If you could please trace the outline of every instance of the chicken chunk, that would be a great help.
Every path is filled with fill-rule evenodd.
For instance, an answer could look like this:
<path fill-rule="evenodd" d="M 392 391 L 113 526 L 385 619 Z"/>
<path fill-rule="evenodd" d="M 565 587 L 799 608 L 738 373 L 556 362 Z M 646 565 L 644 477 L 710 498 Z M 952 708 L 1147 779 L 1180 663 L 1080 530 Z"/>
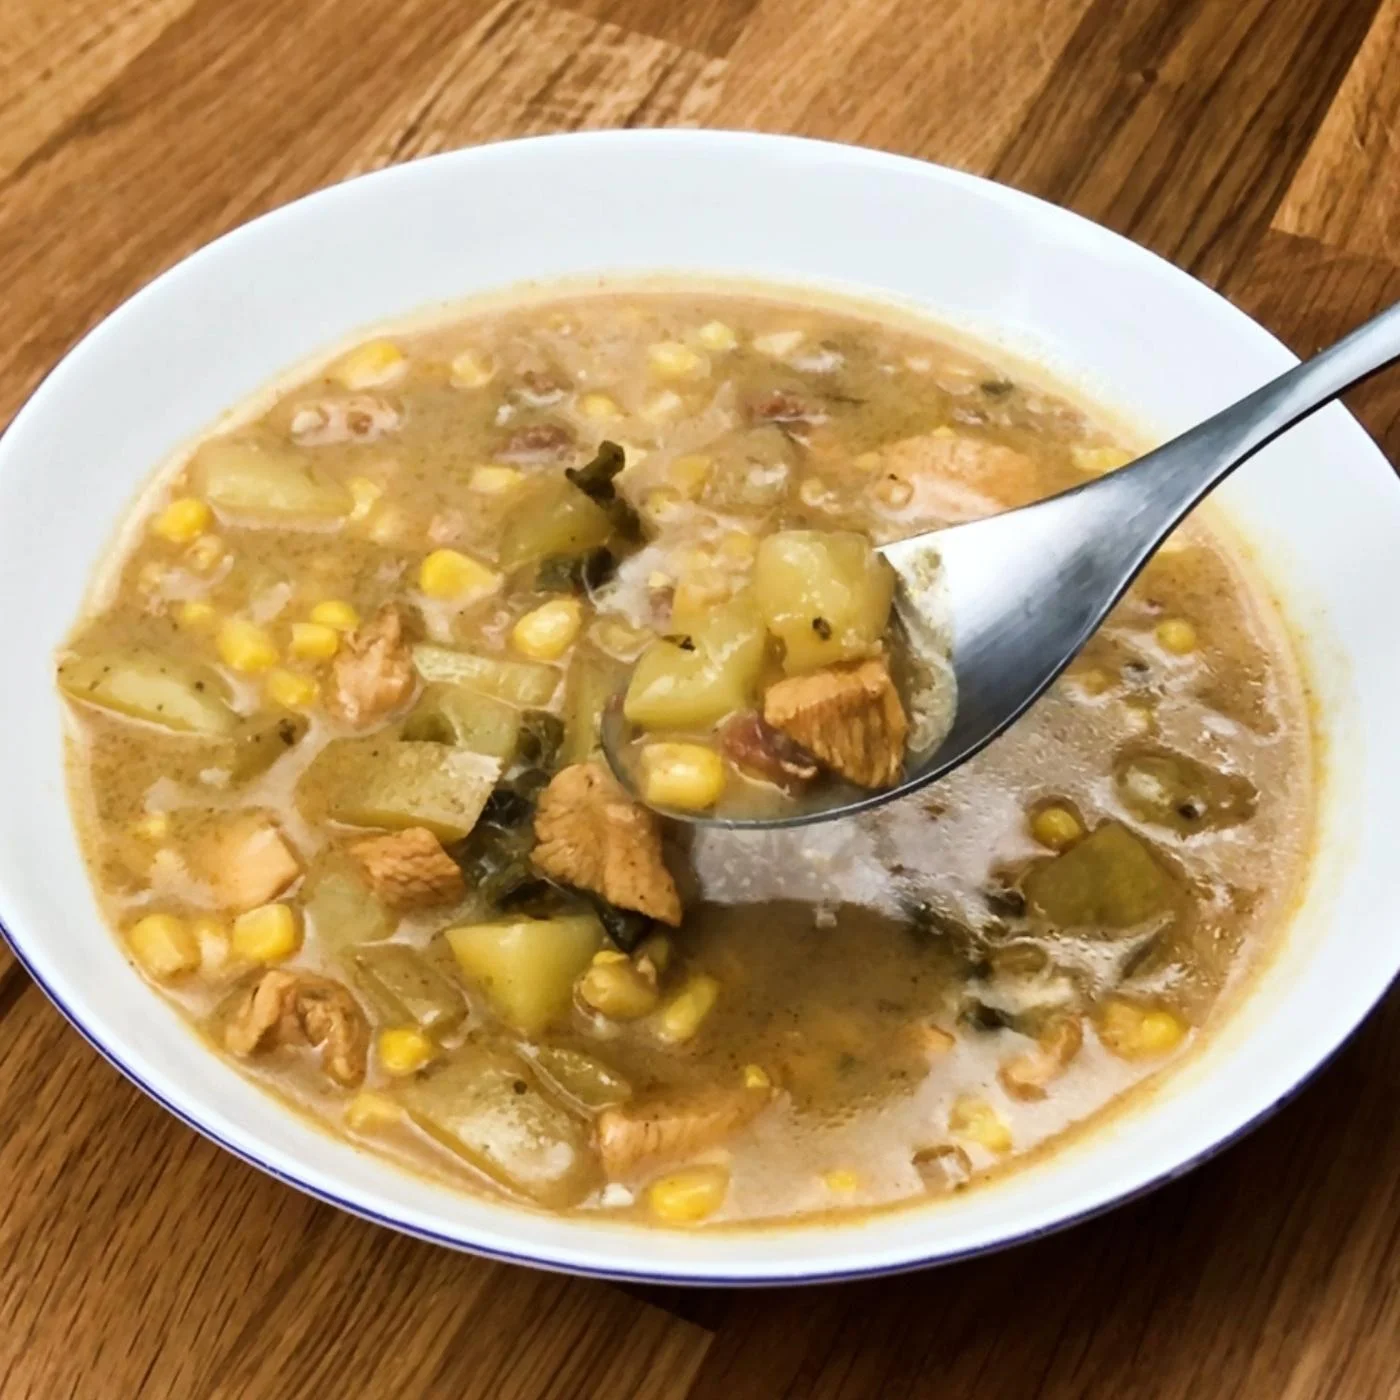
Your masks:
<path fill-rule="evenodd" d="M 193 866 L 208 882 L 220 907 L 243 912 L 276 899 L 300 877 L 301 869 L 298 859 L 277 827 L 262 815 L 247 814 L 221 825 L 195 843 L 192 853 Z"/>
<path fill-rule="evenodd" d="M 350 847 L 350 852 L 362 869 L 375 895 L 393 909 L 407 909 L 455 901 L 466 892 L 461 871 L 431 831 L 422 827 L 410 827 L 401 831 L 361 840 Z"/>
<path fill-rule="evenodd" d="M 539 799 L 534 824 L 538 844 L 532 856 L 535 865 L 544 875 L 600 896 L 610 904 L 635 910 L 673 926 L 681 922 L 681 906 L 676 884 L 664 861 L 659 823 L 652 813 L 629 798 L 604 766 L 593 762 L 563 768 L 552 780 Z"/>
<path fill-rule="evenodd" d="M 765 692 L 763 717 L 767 724 L 782 732 L 834 772 L 863 787 L 876 788 L 895 783 L 901 770 L 908 731 L 908 720 L 884 658 L 874 658 L 855 665 L 839 666 L 780 680 Z"/>
<path fill-rule="evenodd" d="M 958 523 L 1029 503 L 1039 496 L 1036 466 L 1031 458 L 1015 449 L 974 436 L 942 428 L 890 444 L 878 451 L 877 483 L 907 483 L 913 492 L 899 509 L 900 518 L 938 523 Z"/>
<path fill-rule="evenodd" d="M 223 1034 L 225 1049 L 242 1058 L 279 1047 L 310 1045 L 320 1047 L 322 1068 L 338 1084 L 350 1088 L 362 1082 L 366 1070 L 370 1032 L 368 1020 L 351 992 L 340 982 L 311 973 L 284 969 L 270 969 L 239 998 L 225 1024 Z"/>
<path fill-rule="evenodd" d="M 353 725 L 366 724 L 395 709 L 409 697 L 414 685 L 414 671 L 401 611 L 393 605 L 386 605 L 369 621 L 350 634 L 332 664 L 332 688 L 328 703 L 333 713 Z"/>
<path fill-rule="evenodd" d="M 595 1127 L 600 1160 L 609 1179 L 623 1178 L 643 1166 L 649 1167 L 662 1162 L 683 1160 L 718 1144 L 751 1123 L 771 1100 L 771 1091 L 757 1088 L 710 1089 L 683 1096 L 658 1098 L 608 1107 L 600 1113 Z"/>

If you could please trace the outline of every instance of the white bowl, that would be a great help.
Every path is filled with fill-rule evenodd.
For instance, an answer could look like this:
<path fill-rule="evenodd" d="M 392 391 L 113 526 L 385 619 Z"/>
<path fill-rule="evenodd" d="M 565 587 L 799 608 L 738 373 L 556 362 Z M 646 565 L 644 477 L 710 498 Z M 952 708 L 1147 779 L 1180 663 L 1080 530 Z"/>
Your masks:
<path fill-rule="evenodd" d="M 195 254 L 128 302 L 65 357 L 0 440 L 0 595 L 7 599 L 6 684 L 0 694 L 0 913 L 19 958 L 101 1054 L 183 1120 L 248 1161 L 323 1199 L 416 1235 L 506 1259 L 612 1277 L 736 1283 L 852 1278 L 963 1257 L 1078 1221 L 1182 1172 L 1273 1110 L 1334 1052 L 1382 995 L 1400 968 L 1400 923 L 1392 916 L 1395 794 L 1400 792 L 1394 701 L 1400 681 L 1392 608 L 1400 589 L 1400 490 L 1382 456 L 1345 411 L 1333 406 L 1259 455 L 1221 493 L 1294 626 L 1316 691 L 1325 756 L 1319 850 L 1306 896 L 1283 946 L 1230 1022 L 1150 1099 L 1035 1168 L 948 1202 L 837 1226 L 679 1233 L 540 1215 L 427 1184 L 303 1123 L 207 1052 L 131 969 L 96 911 L 67 812 L 52 659 L 118 520 L 154 464 L 282 370 L 360 327 L 428 305 L 529 279 L 663 270 L 753 277 L 909 303 L 1044 362 L 1160 435 L 1181 429 L 1295 362 L 1273 337 L 1192 278 L 1111 233 L 1050 205 L 963 174 L 871 151 L 786 138 L 706 132 L 622 132 L 525 140 L 452 153 L 353 180 L 263 217 Z"/>

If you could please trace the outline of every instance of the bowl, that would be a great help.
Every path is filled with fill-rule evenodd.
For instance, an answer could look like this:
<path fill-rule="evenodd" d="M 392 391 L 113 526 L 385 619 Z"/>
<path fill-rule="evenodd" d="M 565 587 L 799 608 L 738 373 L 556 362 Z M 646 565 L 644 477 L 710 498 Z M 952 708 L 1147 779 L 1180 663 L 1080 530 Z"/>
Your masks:
<path fill-rule="evenodd" d="M 1392 699 L 1400 688 L 1392 609 L 1400 587 L 1400 489 L 1382 455 L 1346 411 L 1333 405 L 1259 454 L 1220 493 L 1221 506 L 1254 555 L 1293 630 L 1314 692 L 1322 762 L 1317 853 L 1291 928 L 1230 1019 L 1154 1092 L 1041 1163 L 947 1202 L 835 1224 L 687 1232 L 543 1215 L 450 1190 L 401 1171 L 297 1118 L 205 1049 L 131 968 L 97 912 L 69 818 L 52 659 L 123 513 L 156 464 L 286 368 L 375 321 L 524 281 L 662 272 L 753 278 L 913 307 L 1034 360 L 1159 437 L 1182 429 L 1296 362 L 1276 339 L 1197 281 L 1120 237 L 1060 209 L 963 173 L 863 149 L 758 134 L 647 131 L 545 137 L 462 150 L 348 181 L 258 219 L 187 258 L 117 310 L 61 361 L 0 439 L 0 594 L 9 600 L 6 685 L 0 693 L 0 765 L 8 787 L 0 815 L 0 915 L 18 957 L 74 1026 L 116 1067 L 179 1118 L 250 1163 L 319 1198 L 419 1237 L 502 1259 L 605 1277 L 729 1284 L 856 1278 L 957 1259 L 1060 1229 L 1180 1174 L 1273 1111 L 1330 1057 L 1384 993 L 1400 967 L 1400 922 L 1389 916 L 1400 757 Z"/>

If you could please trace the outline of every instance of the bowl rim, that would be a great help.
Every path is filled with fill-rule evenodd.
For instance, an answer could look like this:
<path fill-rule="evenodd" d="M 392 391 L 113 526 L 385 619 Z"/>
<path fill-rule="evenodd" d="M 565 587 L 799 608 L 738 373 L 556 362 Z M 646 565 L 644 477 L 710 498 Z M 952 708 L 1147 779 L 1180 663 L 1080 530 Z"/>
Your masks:
<path fill-rule="evenodd" d="M 1319 1048 L 1314 1064 L 1289 1086 L 1199 1151 L 1119 1190 L 1110 1189 L 1081 1210 L 971 1245 L 941 1250 L 935 1233 L 918 1241 L 907 1258 L 861 1267 L 786 1260 L 733 1275 L 702 1261 L 687 1262 L 684 1272 L 589 1262 L 573 1244 L 513 1251 L 456 1234 L 444 1233 L 375 1208 L 262 1158 L 219 1132 L 197 1102 L 186 1108 L 148 1082 L 123 1056 L 120 1034 L 100 1035 L 83 1023 L 27 953 L 5 914 L 6 893 L 0 886 L 0 933 L 18 962 L 70 1024 L 103 1059 L 185 1125 L 248 1164 L 318 1200 L 414 1237 L 495 1260 L 607 1280 L 722 1287 L 790 1286 L 881 1277 L 974 1258 L 1054 1234 L 1149 1194 L 1233 1145 L 1298 1096 L 1323 1071 L 1400 980 L 1399 967 L 1346 1027 L 1337 1028 Z M 1023 211 L 1045 227 L 1065 229 L 1131 261 L 1152 263 L 1186 293 L 1216 303 L 1216 309 L 1296 363 L 1296 358 L 1263 326 L 1205 284 L 1152 251 L 1072 211 L 984 177 L 909 156 L 841 142 L 736 130 L 655 128 L 561 133 L 493 141 L 443 152 L 343 180 L 274 208 L 211 240 L 152 279 L 85 333 L 43 376 L 0 436 L 0 452 L 18 427 L 45 410 L 45 389 L 53 375 L 104 333 L 116 318 L 128 319 L 171 280 L 217 256 L 227 244 L 313 200 L 327 203 L 346 196 L 345 189 L 372 184 L 388 193 L 395 181 L 421 166 L 508 158 L 515 149 L 567 146 L 573 149 L 668 145 L 684 150 L 737 144 L 770 152 L 833 153 L 920 179 L 934 178 Z M 1375 449 L 1375 444 L 1348 412 L 1347 418 Z M 783 1226 L 756 1227 L 753 1239 Z"/>

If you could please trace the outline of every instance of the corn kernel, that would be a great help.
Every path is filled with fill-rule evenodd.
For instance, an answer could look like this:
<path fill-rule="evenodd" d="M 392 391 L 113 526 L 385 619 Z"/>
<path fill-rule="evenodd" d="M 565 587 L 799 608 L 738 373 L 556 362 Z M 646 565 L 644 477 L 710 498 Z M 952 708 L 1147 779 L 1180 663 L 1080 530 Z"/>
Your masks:
<path fill-rule="evenodd" d="M 500 582 L 500 575 L 480 562 L 456 550 L 445 548 L 433 551 L 422 562 L 419 572 L 419 585 L 422 592 L 430 597 L 447 600 L 460 600 L 472 595 L 492 591 Z"/>
<path fill-rule="evenodd" d="M 256 962 L 274 962 L 290 957 L 300 945 L 301 935 L 300 923 L 295 910 L 285 903 L 272 903 L 255 908 L 240 915 L 234 921 L 231 942 L 233 951 L 241 957 Z"/>
<path fill-rule="evenodd" d="M 155 560 L 148 560 L 139 569 L 137 579 L 139 588 L 146 593 L 159 593 L 163 590 L 169 575 L 169 571 L 166 566 Z"/>
<path fill-rule="evenodd" d="M 210 603 L 204 600 L 186 600 L 179 607 L 176 614 L 179 625 L 188 630 L 205 630 L 213 626 L 218 616 L 216 608 Z"/>
<path fill-rule="evenodd" d="M 469 489 L 480 494 L 499 495 L 512 491 L 523 482 L 523 473 L 516 468 L 498 465 L 483 465 L 474 469 L 469 479 Z"/>
<path fill-rule="evenodd" d="M 708 362 L 704 356 L 679 341 L 661 341 L 648 348 L 648 361 L 653 373 L 663 378 L 682 379 L 699 377 L 708 370 Z"/>
<path fill-rule="evenodd" d="M 782 359 L 793 353 L 806 337 L 801 330 L 791 329 L 771 332 L 754 337 L 752 344 L 759 352 L 774 358 Z"/>
<path fill-rule="evenodd" d="M 217 650 L 224 663 L 236 670 L 251 673 L 263 672 L 275 665 L 279 659 L 279 651 L 271 635 L 263 627 L 244 619 L 228 619 L 222 625 L 216 639 Z"/>
<path fill-rule="evenodd" d="M 755 1090 L 766 1090 L 770 1088 L 772 1083 L 770 1076 L 762 1067 L 755 1064 L 750 1064 L 743 1067 L 743 1083 L 745 1088 Z"/>
<path fill-rule="evenodd" d="M 384 1094 L 369 1090 L 362 1090 L 346 1106 L 344 1116 L 345 1125 L 353 1132 L 368 1132 L 392 1126 L 402 1120 L 402 1111 L 396 1102 Z"/>
<path fill-rule="evenodd" d="M 643 790 L 646 801 L 651 805 L 697 811 L 711 808 L 724 792 L 727 776 L 724 760 L 714 750 L 698 744 L 658 742 L 649 744 L 642 750 Z"/>
<path fill-rule="evenodd" d="M 1119 447 L 1113 446 L 1087 447 L 1077 446 L 1072 449 L 1072 456 L 1075 466 L 1081 471 L 1094 476 L 1099 476 L 1123 466 L 1133 460 L 1133 454 Z"/>
<path fill-rule="evenodd" d="M 156 812 L 147 815 L 137 820 L 132 827 L 133 834 L 141 839 L 154 842 L 164 840 L 170 833 L 170 818 L 165 812 Z"/>
<path fill-rule="evenodd" d="M 554 661 L 561 657 L 575 641 L 581 629 L 583 619 L 581 602 L 573 598 L 556 598 L 548 601 L 521 617 L 512 628 L 511 641 L 514 648 L 524 656 L 541 661 Z"/>
<path fill-rule="evenodd" d="M 710 476 L 712 461 L 709 456 L 702 454 L 689 454 L 678 457 L 671 462 L 667 471 L 667 479 L 683 497 L 692 501 L 698 499 Z"/>
<path fill-rule="evenodd" d="M 151 914 L 140 919 L 128 930 L 127 939 L 133 955 L 146 973 L 155 980 L 172 980 L 193 971 L 200 964 L 199 946 L 184 920 L 172 914 Z"/>
<path fill-rule="evenodd" d="M 823 1173 L 822 1180 L 827 1189 L 835 1193 L 848 1194 L 857 1190 L 860 1184 L 860 1178 L 855 1171 L 848 1169 L 833 1169 Z"/>
<path fill-rule="evenodd" d="M 187 544 L 193 541 L 207 529 L 212 520 L 211 508 L 202 500 L 191 497 L 183 497 L 172 500 L 152 519 L 150 527 L 152 532 L 173 543 Z"/>
<path fill-rule="evenodd" d="M 1036 841 L 1053 850 L 1062 851 L 1079 839 L 1084 833 L 1083 826 L 1073 811 L 1064 806 L 1054 804 L 1042 808 L 1033 815 L 1030 823 L 1031 833 Z"/>
<path fill-rule="evenodd" d="M 585 1005 L 604 1016 L 616 1021 L 633 1021 L 649 1014 L 655 1009 L 658 998 L 655 980 L 625 956 L 620 961 L 594 962 L 579 979 L 577 990 L 579 998 Z"/>
<path fill-rule="evenodd" d="M 713 978 L 704 974 L 696 974 L 690 978 L 683 988 L 662 1007 L 658 1017 L 657 1034 L 664 1041 L 671 1044 L 683 1043 L 692 1039 L 716 1003 L 720 984 Z"/>
<path fill-rule="evenodd" d="M 1113 685 L 1113 678 L 1101 668 L 1092 667 L 1070 672 L 1070 678 L 1077 687 L 1088 696 L 1096 697 L 1107 692 Z"/>
<path fill-rule="evenodd" d="M 969 1096 L 960 1096 L 954 1103 L 949 1113 L 948 1128 L 953 1135 L 976 1143 L 995 1154 L 1003 1155 L 1012 1151 L 1013 1139 L 1009 1128 L 991 1104 L 984 1100 Z"/>
<path fill-rule="evenodd" d="M 668 1223 L 694 1223 L 714 1213 L 722 1204 L 728 1189 L 729 1175 L 727 1168 L 717 1164 L 706 1164 L 679 1170 L 656 1179 L 646 1188 L 646 1203 L 656 1217 Z"/>
<path fill-rule="evenodd" d="M 350 479 L 347 484 L 354 504 L 349 519 L 360 520 L 367 516 L 375 504 L 383 494 L 383 487 L 367 477 L 359 476 Z"/>
<path fill-rule="evenodd" d="M 607 420 L 621 417 L 621 409 L 615 400 L 609 395 L 599 392 L 594 392 L 583 395 L 579 401 L 579 409 L 584 416 L 594 420 Z"/>
<path fill-rule="evenodd" d="M 1198 640 L 1195 628 L 1188 620 L 1180 618 L 1169 618 L 1158 624 L 1155 630 L 1156 639 L 1162 648 L 1174 654 L 1185 655 L 1195 650 Z"/>
<path fill-rule="evenodd" d="M 652 571 L 647 577 L 647 587 L 649 591 L 656 593 L 663 592 L 673 587 L 675 580 L 665 572 L 659 571 Z"/>
<path fill-rule="evenodd" d="M 1104 1005 L 1097 1020 L 1097 1030 L 1100 1041 L 1109 1051 L 1120 1058 L 1131 1060 L 1151 1058 L 1164 1055 L 1175 1049 L 1184 1040 L 1187 1028 L 1183 1022 L 1171 1012 L 1161 1009 L 1146 1008 L 1115 998 Z"/>
<path fill-rule="evenodd" d="M 331 371 L 331 376 L 347 388 L 357 390 L 385 383 L 403 373 L 408 368 L 402 351 L 391 341 L 380 339 L 370 341 L 349 352 Z"/>
<path fill-rule="evenodd" d="M 723 321 L 711 320 L 700 327 L 696 333 L 696 340 L 709 351 L 722 352 L 734 349 L 738 343 L 738 337 L 735 331 Z"/>
<path fill-rule="evenodd" d="M 340 646 L 340 634 L 334 627 L 318 622 L 294 622 L 291 626 L 290 652 L 296 657 L 307 660 L 327 660 L 335 655 Z"/>
<path fill-rule="evenodd" d="M 496 370 L 490 359 L 470 350 L 459 353 L 450 363 L 452 382 L 460 387 L 471 388 L 479 388 L 490 382 Z"/>
<path fill-rule="evenodd" d="M 751 561 L 756 555 L 758 544 L 758 537 L 754 533 L 738 530 L 730 532 L 723 536 L 719 543 L 719 553 L 722 558 L 731 563 L 739 564 Z"/>
<path fill-rule="evenodd" d="M 942 439 L 949 439 L 956 436 L 955 430 L 951 427 L 947 425 L 941 425 L 934 429 L 931 435 L 935 438 Z"/>
<path fill-rule="evenodd" d="M 685 633 L 700 630 L 713 609 L 732 595 L 735 585 L 734 577 L 712 567 L 688 572 L 676 587 L 673 595 L 670 623 L 672 631 Z"/>
<path fill-rule="evenodd" d="M 211 534 L 204 534 L 195 540 L 186 552 L 186 557 L 189 563 L 197 572 L 206 573 L 212 571 L 225 557 L 225 543 L 221 537 Z"/>
<path fill-rule="evenodd" d="M 342 632 L 354 631 L 361 621 L 358 611 L 349 603 L 341 600 L 327 600 L 318 603 L 310 609 L 309 617 L 312 622 Z"/>
<path fill-rule="evenodd" d="M 380 1032 L 377 1039 L 377 1057 L 382 1068 L 391 1075 L 402 1076 L 414 1073 L 428 1063 L 434 1053 L 434 1043 L 416 1027 L 384 1029 Z"/>
<path fill-rule="evenodd" d="M 629 961 L 628 955 L 617 949 L 610 949 L 604 948 L 594 954 L 591 960 L 592 965 L 599 966 L 611 965 Z"/>
<path fill-rule="evenodd" d="M 314 678 L 281 668 L 275 668 L 268 673 L 264 686 L 267 697 L 275 703 L 284 707 L 293 709 L 304 708 L 314 704 L 319 694 L 319 688 Z"/>

